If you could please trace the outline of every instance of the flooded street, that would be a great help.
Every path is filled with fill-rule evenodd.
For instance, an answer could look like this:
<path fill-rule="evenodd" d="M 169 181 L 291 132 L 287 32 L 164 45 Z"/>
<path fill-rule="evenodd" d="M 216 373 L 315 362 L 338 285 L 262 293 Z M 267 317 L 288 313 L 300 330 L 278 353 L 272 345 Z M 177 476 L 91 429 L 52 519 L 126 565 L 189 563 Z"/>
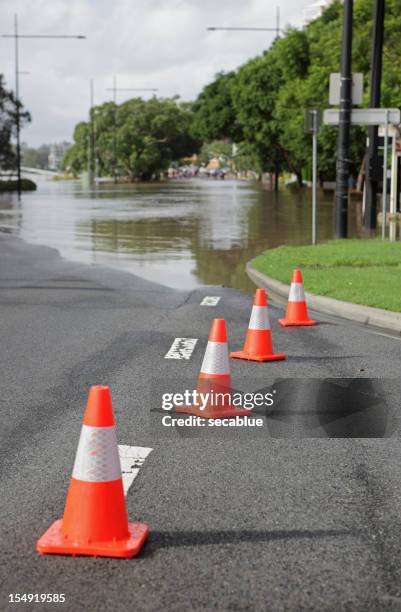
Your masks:
<path fill-rule="evenodd" d="M 178 288 L 190 288 L 203 285 L 216 284 L 253 291 L 253 286 L 245 274 L 245 264 L 261 251 L 283 244 L 309 244 L 311 235 L 311 195 L 309 189 L 300 194 L 283 188 L 278 195 L 253 182 L 198 179 L 188 179 L 159 184 L 117 185 L 99 185 L 91 190 L 77 181 L 54 182 L 41 180 L 35 193 L 24 193 L 19 203 L 15 195 L 0 196 L 0 231 L 12 232 L 29 242 L 54 247 L 66 258 L 89 263 L 99 263 L 133 272 L 147 279 Z M 318 210 L 318 240 L 326 240 L 332 237 L 332 194 L 320 198 Z M 357 235 L 356 205 L 351 203 L 350 235 Z"/>

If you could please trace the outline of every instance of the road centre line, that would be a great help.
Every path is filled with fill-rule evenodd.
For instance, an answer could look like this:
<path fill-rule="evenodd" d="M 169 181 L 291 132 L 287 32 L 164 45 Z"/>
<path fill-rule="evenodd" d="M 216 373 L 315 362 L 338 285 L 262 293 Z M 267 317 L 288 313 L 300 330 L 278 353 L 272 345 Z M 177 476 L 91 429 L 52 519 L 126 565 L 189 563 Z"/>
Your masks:
<path fill-rule="evenodd" d="M 118 445 L 121 466 L 124 494 L 127 495 L 129 489 L 148 455 L 152 452 L 152 448 L 123 445 Z"/>
<path fill-rule="evenodd" d="M 205 296 L 201 302 L 200 305 L 203 306 L 216 306 L 219 302 L 221 298 L 218 296 Z"/>
<path fill-rule="evenodd" d="M 199 339 L 191 338 L 175 338 L 175 339 L 169 350 L 164 357 L 167 359 L 184 359 L 189 360 L 196 345 Z"/>

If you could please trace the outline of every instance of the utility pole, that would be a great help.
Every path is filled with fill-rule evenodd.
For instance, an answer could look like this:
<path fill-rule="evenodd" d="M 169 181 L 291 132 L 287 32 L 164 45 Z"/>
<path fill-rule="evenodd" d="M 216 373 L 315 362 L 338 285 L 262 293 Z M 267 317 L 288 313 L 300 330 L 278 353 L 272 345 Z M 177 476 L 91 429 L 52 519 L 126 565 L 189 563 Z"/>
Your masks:
<path fill-rule="evenodd" d="M 16 13 L 14 16 L 14 32 L 15 54 L 15 84 L 16 106 L 16 143 L 17 165 L 17 187 L 18 199 L 20 199 L 22 190 L 21 171 L 21 158 L 20 135 L 20 112 L 19 89 L 19 57 L 18 34 L 18 18 Z"/>
<path fill-rule="evenodd" d="M 90 99 L 89 122 L 88 151 L 88 172 L 89 182 L 91 185 L 94 183 L 95 175 L 95 142 L 94 113 L 93 106 L 94 108 L 94 83 L 92 78 L 90 81 Z"/>
<path fill-rule="evenodd" d="M 277 40 L 280 36 L 280 7 L 278 6 L 276 6 L 276 38 Z"/>
<path fill-rule="evenodd" d="M 113 180 L 116 185 L 117 181 L 117 119 L 116 115 L 117 109 L 117 92 L 147 91 L 152 92 L 156 92 L 159 90 L 156 88 L 117 88 L 117 80 L 115 74 L 113 77 L 113 88 L 106 88 L 106 91 L 113 91 Z"/>
<path fill-rule="evenodd" d="M 116 108 L 116 100 L 117 88 L 116 81 L 116 77 L 114 74 L 113 79 L 113 180 L 115 185 L 117 182 L 117 129 Z"/>
<path fill-rule="evenodd" d="M 374 230 L 376 227 L 377 211 L 377 199 L 378 185 L 380 172 L 379 168 L 378 145 L 378 126 L 369 126 L 368 131 L 368 146 L 365 167 L 365 197 L 364 220 L 364 226 L 366 230 Z M 384 27 L 385 0 L 375 0 L 374 13 L 374 22 L 373 37 L 371 51 L 371 70 L 370 99 L 369 104 L 371 108 L 380 108 L 381 94 L 382 58 Z"/>
<path fill-rule="evenodd" d="M 315 245 L 316 243 L 316 228 L 317 206 L 317 147 L 318 125 L 318 111 L 315 109 L 312 110 L 312 140 L 312 244 Z"/>
<path fill-rule="evenodd" d="M 248 31 L 259 32 L 264 32 L 266 31 L 271 32 L 275 32 L 276 36 L 275 39 L 279 39 L 282 29 L 280 26 L 280 7 L 276 5 L 276 23 L 275 27 L 243 27 L 239 26 L 231 27 L 211 26 L 207 27 L 207 31 L 239 31 L 244 32 Z"/>
<path fill-rule="evenodd" d="M 346 238 L 347 234 L 349 166 L 350 165 L 349 154 L 349 140 L 351 119 L 352 101 L 352 75 L 351 71 L 352 47 L 353 5 L 353 0 L 344 0 L 342 49 L 341 64 L 340 102 L 339 111 L 339 128 L 337 146 L 336 183 L 335 208 L 335 238 Z"/>
<path fill-rule="evenodd" d="M 58 38 L 69 39 L 85 39 L 86 37 L 82 35 L 63 35 L 49 34 L 39 35 L 33 34 L 31 35 L 19 34 L 18 25 L 18 17 L 16 13 L 14 16 L 14 34 L 0 34 L 1 38 L 14 38 L 15 60 L 15 86 L 16 108 L 16 116 L 15 120 L 16 128 L 16 143 L 17 165 L 17 182 L 18 200 L 21 196 L 21 152 L 20 141 L 21 121 L 20 108 L 21 104 L 19 98 L 19 77 L 20 73 L 19 68 L 19 39 L 23 38 L 36 39 L 54 39 Z"/>

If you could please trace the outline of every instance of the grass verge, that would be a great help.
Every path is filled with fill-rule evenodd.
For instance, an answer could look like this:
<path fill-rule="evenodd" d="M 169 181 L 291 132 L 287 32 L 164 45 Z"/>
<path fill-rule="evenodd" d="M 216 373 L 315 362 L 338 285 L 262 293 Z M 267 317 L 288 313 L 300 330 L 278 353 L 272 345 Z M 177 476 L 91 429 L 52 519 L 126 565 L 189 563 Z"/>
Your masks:
<path fill-rule="evenodd" d="M 305 290 L 314 294 L 332 297 L 337 299 L 398 312 L 401 312 L 401 243 L 376 240 L 335 240 L 314 246 L 282 246 L 265 252 L 254 259 L 253 264 L 255 269 L 285 283 L 290 284 L 293 269 L 298 267 L 302 270 Z"/>

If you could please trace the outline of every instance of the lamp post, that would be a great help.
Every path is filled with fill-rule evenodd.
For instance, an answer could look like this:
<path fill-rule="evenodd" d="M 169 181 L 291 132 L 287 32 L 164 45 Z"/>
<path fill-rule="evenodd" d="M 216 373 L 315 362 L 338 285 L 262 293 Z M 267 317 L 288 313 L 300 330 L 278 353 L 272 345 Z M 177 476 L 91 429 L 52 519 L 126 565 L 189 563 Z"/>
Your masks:
<path fill-rule="evenodd" d="M 88 150 L 88 174 L 89 184 L 93 185 L 96 173 L 95 170 L 95 140 L 94 119 L 93 115 L 94 111 L 94 81 L 92 78 L 90 81 L 90 99 L 89 122 L 89 127 Z"/>
<path fill-rule="evenodd" d="M 348 220 L 347 222 L 348 211 L 349 167 L 350 167 L 349 152 L 349 141 L 351 120 L 352 100 L 352 75 L 351 71 L 352 47 L 353 5 L 353 0 L 344 0 L 343 35 L 342 39 L 341 72 L 339 122 L 339 126 L 337 146 L 336 181 L 335 208 L 335 238 L 347 238 Z"/>
<path fill-rule="evenodd" d="M 206 29 L 209 31 L 237 31 L 244 32 L 248 31 L 257 32 L 275 32 L 276 34 L 275 41 L 280 37 L 280 33 L 282 30 L 280 26 L 280 7 L 276 6 L 276 27 L 240 27 L 242 26 L 234 27 L 222 27 L 210 26 Z M 278 164 L 275 164 L 275 190 L 278 191 L 278 177 L 279 171 Z"/>
<path fill-rule="evenodd" d="M 18 30 L 18 17 L 16 13 L 14 16 L 14 34 L 1 34 L 0 37 L 5 38 L 10 38 L 14 39 L 15 69 L 15 84 L 16 106 L 16 141 L 17 163 L 17 183 L 18 199 L 21 195 L 21 158 L 20 135 L 20 112 L 19 89 L 19 38 L 40 39 L 54 39 L 58 38 L 67 39 L 85 39 L 86 37 L 82 35 L 67 35 L 45 34 L 20 34 Z"/>
<path fill-rule="evenodd" d="M 116 185 L 117 181 L 117 127 L 116 112 L 117 92 L 134 92 L 143 91 L 152 92 L 156 92 L 159 90 L 156 88 L 117 88 L 117 79 L 115 75 L 113 78 L 113 88 L 106 88 L 106 91 L 113 91 L 113 157 L 113 180 Z"/>
<path fill-rule="evenodd" d="M 262 31 L 276 32 L 276 38 L 279 38 L 281 30 L 280 25 L 280 8 L 278 5 L 276 8 L 276 25 L 273 29 L 273 27 L 219 27 L 211 26 L 206 29 L 209 31 L 253 31 L 257 32 Z"/>
<path fill-rule="evenodd" d="M 377 197 L 379 177 L 378 138 L 378 126 L 369 126 L 368 131 L 368 146 L 365 167 L 365 177 L 366 184 L 365 194 L 364 226 L 367 231 L 376 229 L 377 203 Z M 371 108 L 380 108 L 381 95 L 382 61 L 384 30 L 385 0 L 375 0 L 373 18 L 374 22 L 372 43 L 371 50 L 371 64 L 370 95 L 369 104 Z"/>

